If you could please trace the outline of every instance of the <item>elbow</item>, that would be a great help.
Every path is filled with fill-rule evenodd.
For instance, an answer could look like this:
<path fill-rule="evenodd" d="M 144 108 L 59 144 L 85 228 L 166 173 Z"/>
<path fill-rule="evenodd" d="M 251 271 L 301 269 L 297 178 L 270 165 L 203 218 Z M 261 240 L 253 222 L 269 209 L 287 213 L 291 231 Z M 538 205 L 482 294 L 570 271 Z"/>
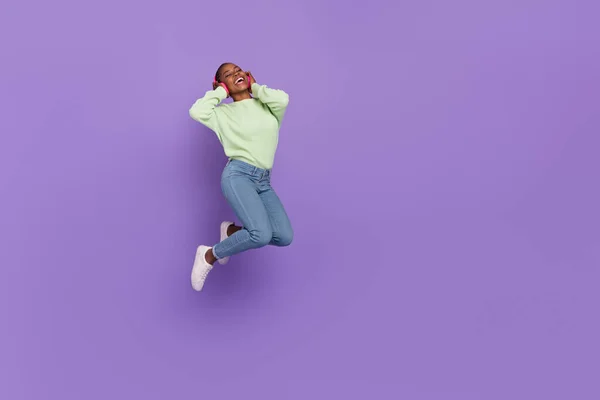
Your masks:
<path fill-rule="evenodd" d="M 289 102 L 289 95 L 287 93 L 283 92 L 281 102 L 282 107 L 285 108 L 288 106 Z"/>
<path fill-rule="evenodd" d="M 192 119 L 200 122 L 205 120 L 208 118 L 207 117 L 206 113 L 196 107 L 192 106 L 189 110 L 189 114 Z"/>
<path fill-rule="evenodd" d="M 197 111 L 193 108 L 193 107 L 189 109 L 189 115 L 192 119 L 197 121 L 199 120 L 199 116 Z"/>

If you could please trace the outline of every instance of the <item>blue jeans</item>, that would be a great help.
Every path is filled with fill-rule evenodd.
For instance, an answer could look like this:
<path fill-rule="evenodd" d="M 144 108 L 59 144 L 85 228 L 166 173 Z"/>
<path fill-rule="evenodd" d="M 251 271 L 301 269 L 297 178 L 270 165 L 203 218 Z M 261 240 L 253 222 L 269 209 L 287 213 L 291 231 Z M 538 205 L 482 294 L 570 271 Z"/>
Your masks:
<path fill-rule="evenodd" d="M 284 246 L 291 244 L 293 237 L 293 231 L 287 214 L 279 198 L 270 185 L 271 171 L 259 168 L 238 160 L 230 160 L 224 169 L 221 179 L 222 192 L 242 225 L 243 228 L 213 247 L 213 254 L 218 259 L 234 255 L 247 250 L 259 248 L 267 245 Z"/>

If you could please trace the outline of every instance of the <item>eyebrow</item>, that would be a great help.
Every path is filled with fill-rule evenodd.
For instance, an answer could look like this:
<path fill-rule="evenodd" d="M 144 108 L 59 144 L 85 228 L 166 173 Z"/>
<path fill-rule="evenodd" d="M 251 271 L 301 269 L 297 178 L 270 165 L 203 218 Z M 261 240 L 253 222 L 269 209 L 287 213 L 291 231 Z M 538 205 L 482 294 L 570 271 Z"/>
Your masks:
<path fill-rule="evenodd" d="M 223 76 L 224 75 L 228 73 L 237 70 L 235 69 L 239 69 L 241 68 L 237 66 L 231 69 L 229 69 L 223 72 Z"/>

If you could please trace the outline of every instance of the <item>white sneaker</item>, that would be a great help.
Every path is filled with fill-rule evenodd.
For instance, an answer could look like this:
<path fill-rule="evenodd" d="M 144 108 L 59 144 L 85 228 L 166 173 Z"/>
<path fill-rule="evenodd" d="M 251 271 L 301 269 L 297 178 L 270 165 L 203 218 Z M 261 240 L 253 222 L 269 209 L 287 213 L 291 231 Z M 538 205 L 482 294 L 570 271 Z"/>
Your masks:
<path fill-rule="evenodd" d="M 227 233 L 228 227 L 234 224 L 233 222 L 227 221 L 223 221 L 220 226 L 220 240 L 221 242 L 227 238 L 228 237 Z M 229 257 L 225 257 L 223 258 L 218 260 L 219 264 L 224 265 L 229 261 Z"/>
<path fill-rule="evenodd" d="M 204 283 L 209 272 L 212 270 L 213 266 L 206 262 L 206 254 L 210 247 L 202 245 L 197 248 L 197 249 L 193 267 L 191 275 L 191 282 L 193 289 L 197 291 L 201 291 L 204 285 Z"/>

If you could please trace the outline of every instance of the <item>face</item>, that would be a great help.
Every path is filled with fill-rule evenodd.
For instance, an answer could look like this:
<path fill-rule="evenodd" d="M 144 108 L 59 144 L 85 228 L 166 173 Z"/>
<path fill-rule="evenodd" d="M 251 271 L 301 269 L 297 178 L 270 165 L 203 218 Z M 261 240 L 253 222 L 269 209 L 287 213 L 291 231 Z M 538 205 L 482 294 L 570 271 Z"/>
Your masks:
<path fill-rule="evenodd" d="M 238 93 L 248 89 L 247 76 L 241 68 L 234 64 L 227 64 L 221 68 L 219 77 L 219 81 L 225 83 L 228 88 L 230 93 Z"/>

